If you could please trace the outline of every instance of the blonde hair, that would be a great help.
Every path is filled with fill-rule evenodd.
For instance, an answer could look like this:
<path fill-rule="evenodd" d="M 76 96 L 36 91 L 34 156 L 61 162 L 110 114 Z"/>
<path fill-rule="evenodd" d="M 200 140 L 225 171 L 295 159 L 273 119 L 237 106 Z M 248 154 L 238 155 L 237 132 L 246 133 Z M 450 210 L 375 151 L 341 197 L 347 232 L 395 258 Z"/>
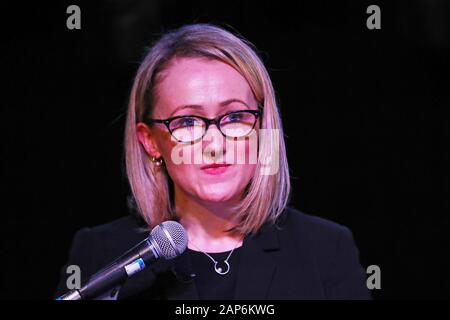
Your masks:
<path fill-rule="evenodd" d="M 265 157 L 278 151 L 279 169 L 275 174 L 269 175 L 262 174 L 260 161 L 257 162 L 255 173 L 245 191 L 244 197 L 235 209 L 240 222 L 233 230 L 243 234 L 256 233 L 266 221 L 274 221 L 284 210 L 288 203 L 290 194 L 290 179 L 281 121 L 272 84 L 267 71 L 252 45 L 244 39 L 216 26 L 208 24 L 191 24 L 165 34 L 157 41 L 146 55 L 137 72 L 131 92 L 128 107 L 125 131 L 125 160 L 126 172 L 135 205 L 137 210 L 151 228 L 164 221 L 177 218 L 174 208 L 173 199 L 170 183 L 173 183 L 166 170 L 162 170 L 149 160 L 149 156 L 137 138 L 137 124 L 150 115 L 155 99 L 156 92 L 155 88 L 159 80 L 160 73 L 167 68 L 172 59 L 179 57 L 199 57 L 217 60 L 228 64 L 238 71 L 247 81 L 262 110 L 261 129 L 274 129 L 278 136 L 269 135 L 259 141 L 258 157 Z"/>

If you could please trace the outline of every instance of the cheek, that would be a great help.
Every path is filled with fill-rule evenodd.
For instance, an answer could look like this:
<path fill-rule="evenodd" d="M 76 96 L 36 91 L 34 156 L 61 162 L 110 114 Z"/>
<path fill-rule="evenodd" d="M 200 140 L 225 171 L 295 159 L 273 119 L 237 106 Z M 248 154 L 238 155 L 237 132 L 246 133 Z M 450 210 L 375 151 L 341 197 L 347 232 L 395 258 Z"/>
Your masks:
<path fill-rule="evenodd" d="M 243 165 L 240 165 L 240 168 L 238 168 L 241 182 L 241 184 L 247 185 L 255 174 L 256 170 L 256 164 L 247 164 Z"/>
<path fill-rule="evenodd" d="M 244 142 L 233 142 L 232 145 L 234 149 L 234 152 L 231 152 L 229 147 L 227 150 L 227 154 L 230 158 L 234 157 L 233 163 L 235 168 L 236 175 L 234 181 L 238 189 L 244 189 L 247 185 L 255 175 L 257 169 L 258 155 L 258 142 L 257 135 L 252 137 Z"/>
<path fill-rule="evenodd" d="M 245 166 L 244 170 L 253 170 L 258 161 L 258 139 L 257 132 L 244 140 L 233 141 L 231 140 L 227 140 L 226 145 L 226 152 L 225 157 L 227 163 L 230 163 Z"/>
<path fill-rule="evenodd" d="M 192 170 L 193 166 L 202 164 L 202 154 L 201 147 L 198 146 L 198 144 L 190 145 L 184 145 L 179 143 L 175 141 L 170 140 L 164 144 L 161 149 L 166 163 L 172 170 Z"/>
<path fill-rule="evenodd" d="M 196 170 L 198 169 L 196 165 L 191 160 L 185 159 L 189 154 L 193 154 L 193 146 L 185 146 L 181 145 L 174 141 L 170 140 L 161 148 L 165 162 L 165 164 L 168 173 L 171 178 L 176 184 L 186 186 L 191 184 L 198 183 L 198 179 L 195 179 Z"/>

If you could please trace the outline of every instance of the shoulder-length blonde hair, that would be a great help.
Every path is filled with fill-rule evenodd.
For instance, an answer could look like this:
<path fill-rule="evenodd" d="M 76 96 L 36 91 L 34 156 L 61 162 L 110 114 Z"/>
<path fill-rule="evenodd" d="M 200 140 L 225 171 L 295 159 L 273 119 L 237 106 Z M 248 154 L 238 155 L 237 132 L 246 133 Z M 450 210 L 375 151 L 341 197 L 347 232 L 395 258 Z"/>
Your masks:
<path fill-rule="evenodd" d="M 138 211 L 150 227 L 170 219 L 176 219 L 170 177 L 166 171 L 155 167 L 137 137 L 137 124 L 151 114 L 155 98 L 155 88 L 159 79 L 158 75 L 165 69 L 174 57 L 200 57 L 218 60 L 232 66 L 246 79 L 262 109 L 261 129 L 275 129 L 276 135 L 270 134 L 259 140 L 258 159 L 265 159 L 277 152 L 279 168 L 275 174 L 262 174 L 261 161 L 257 163 L 255 173 L 245 191 L 245 196 L 235 209 L 240 222 L 233 230 L 245 234 L 255 234 L 266 221 L 275 221 L 288 204 L 290 193 L 290 179 L 281 120 L 276 102 L 274 90 L 266 68 L 249 42 L 219 27 L 208 24 L 193 24 L 184 26 L 162 36 L 152 47 L 146 55 L 137 72 L 131 92 L 128 107 L 125 131 L 125 160 L 126 172 L 135 205 Z"/>

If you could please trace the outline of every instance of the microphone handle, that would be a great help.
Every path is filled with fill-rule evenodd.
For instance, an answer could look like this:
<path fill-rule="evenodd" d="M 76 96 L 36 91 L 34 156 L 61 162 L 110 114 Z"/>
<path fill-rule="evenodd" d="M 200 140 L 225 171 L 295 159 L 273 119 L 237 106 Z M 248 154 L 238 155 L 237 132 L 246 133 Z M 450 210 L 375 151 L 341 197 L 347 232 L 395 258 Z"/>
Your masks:
<path fill-rule="evenodd" d="M 88 282 L 78 290 L 73 290 L 58 298 L 57 300 L 82 300 L 93 299 L 124 282 L 131 275 L 144 269 L 148 263 L 159 258 L 158 251 L 156 245 L 151 237 L 149 237 L 118 258 L 112 263 L 90 277 Z"/>

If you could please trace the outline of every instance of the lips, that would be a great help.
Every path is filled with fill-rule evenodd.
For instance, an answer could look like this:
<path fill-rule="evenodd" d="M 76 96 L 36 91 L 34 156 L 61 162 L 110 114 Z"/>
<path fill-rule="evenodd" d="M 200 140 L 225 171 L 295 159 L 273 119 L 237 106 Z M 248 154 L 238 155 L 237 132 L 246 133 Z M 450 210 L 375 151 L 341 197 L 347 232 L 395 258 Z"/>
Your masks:
<path fill-rule="evenodd" d="M 209 164 L 211 165 L 202 166 L 201 169 L 204 173 L 211 175 L 219 175 L 225 172 L 231 165 L 229 164 Z"/>
<path fill-rule="evenodd" d="M 209 164 L 211 165 L 206 165 L 201 167 L 202 170 L 214 168 L 227 167 L 231 165 L 229 164 Z"/>

